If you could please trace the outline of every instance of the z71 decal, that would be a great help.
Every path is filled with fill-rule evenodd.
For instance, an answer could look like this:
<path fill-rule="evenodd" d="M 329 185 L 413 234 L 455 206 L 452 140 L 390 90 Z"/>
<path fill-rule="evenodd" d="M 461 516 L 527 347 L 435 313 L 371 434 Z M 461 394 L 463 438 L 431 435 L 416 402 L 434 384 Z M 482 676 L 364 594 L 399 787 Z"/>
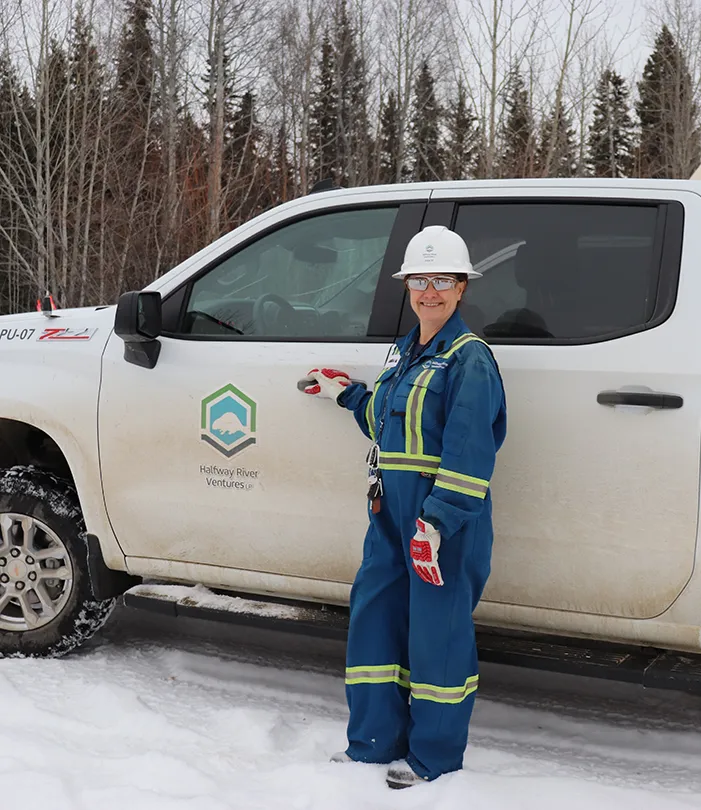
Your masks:
<path fill-rule="evenodd" d="M 88 328 L 80 329 L 66 327 L 62 328 L 45 328 L 37 340 L 42 341 L 65 341 L 88 340 L 95 334 L 98 328 Z"/>

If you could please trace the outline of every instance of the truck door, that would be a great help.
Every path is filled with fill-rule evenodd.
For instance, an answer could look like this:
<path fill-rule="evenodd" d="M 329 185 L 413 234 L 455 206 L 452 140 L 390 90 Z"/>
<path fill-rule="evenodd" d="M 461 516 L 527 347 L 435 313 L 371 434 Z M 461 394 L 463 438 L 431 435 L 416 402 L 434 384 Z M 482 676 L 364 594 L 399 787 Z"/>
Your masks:
<path fill-rule="evenodd" d="M 675 601 L 692 574 L 697 536 L 701 415 L 701 354 L 696 349 L 700 336 L 701 275 L 692 267 L 679 279 L 682 256 L 698 255 L 698 237 L 688 234 L 682 255 L 683 220 L 700 217 L 698 196 L 685 193 L 684 203 L 664 198 L 651 202 L 644 191 L 626 190 L 625 199 L 606 191 L 598 198 L 572 199 L 572 192 L 514 190 L 511 197 L 489 191 L 473 201 L 466 198 L 464 188 L 437 191 L 431 199 L 456 202 L 448 223 L 465 239 L 482 278 L 469 282 L 462 312 L 467 324 L 491 343 L 506 383 L 509 434 L 499 456 L 493 484 L 495 540 L 492 573 L 484 597 L 485 602 L 642 619 L 659 615 Z M 408 307 L 403 315 L 402 334 L 412 325 Z"/>
<path fill-rule="evenodd" d="M 355 197 L 352 206 L 321 209 L 275 226 L 220 254 L 164 298 L 166 328 L 157 365 L 149 370 L 124 361 L 122 340 L 113 335 L 105 351 L 99 413 L 101 466 L 106 507 L 116 534 L 127 556 L 212 566 L 322 581 L 351 582 L 358 567 L 367 518 L 365 458 L 368 444 L 349 412 L 332 402 L 303 395 L 297 385 L 312 367 L 323 365 L 346 369 L 353 378 L 373 385 L 394 339 L 400 318 L 402 288 L 390 276 L 401 261 L 406 244 L 421 223 L 425 202 L 405 202 L 407 194 Z"/>

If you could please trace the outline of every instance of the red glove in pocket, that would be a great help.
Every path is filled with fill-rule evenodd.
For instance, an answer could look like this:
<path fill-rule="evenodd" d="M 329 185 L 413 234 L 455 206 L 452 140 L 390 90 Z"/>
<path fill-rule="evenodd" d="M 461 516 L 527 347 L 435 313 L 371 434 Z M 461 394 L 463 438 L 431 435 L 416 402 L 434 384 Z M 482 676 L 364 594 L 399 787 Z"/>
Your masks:
<path fill-rule="evenodd" d="M 419 577 L 428 583 L 441 587 L 444 583 L 438 562 L 438 552 L 441 540 L 439 531 L 429 523 L 421 519 L 416 520 L 417 531 L 410 543 L 410 556 L 412 560 L 412 565 Z"/>

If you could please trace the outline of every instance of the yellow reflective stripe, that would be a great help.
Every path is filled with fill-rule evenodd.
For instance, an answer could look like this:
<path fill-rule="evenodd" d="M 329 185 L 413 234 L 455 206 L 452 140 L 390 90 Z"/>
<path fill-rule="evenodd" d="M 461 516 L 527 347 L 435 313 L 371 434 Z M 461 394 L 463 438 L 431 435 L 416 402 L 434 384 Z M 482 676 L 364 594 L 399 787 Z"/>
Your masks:
<path fill-rule="evenodd" d="M 435 485 L 456 492 L 473 496 L 482 499 L 486 497 L 489 486 L 489 481 L 440 468 L 437 473 Z"/>
<path fill-rule="evenodd" d="M 423 408 L 425 400 L 427 387 L 435 373 L 435 369 L 426 369 L 419 374 L 413 384 L 408 398 L 405 419 L 405 430 L 406 434 L 405 447 L 407 455 L 419 456 L 423 455 L 423 440 L 422 427 Z M 478 341 L 487 345 L 485 341 L 472 333 L 460 335 L 451 345 L 447 352 L 437 356 L 441 358 L 448 358 L 469 342 Z"/>
<path fill-rule="evenodd" d="M 376 388 L 369 399 L 365 414 L 370 436 L 373 441 L 375 440 L 375 423 L 374 410 L 375 392 Z"/>
<path fill-rule="evenodd" d="M 376 397 L 381 384 L 393 369 L 393 368 L 387 368 L 382 371 L 376 380 L 371 397 L 366 408 L 365 414 L 368 425 L 370 436 L 374 442 L 376 438 L 375 403 Z"/>
<path fill-rule="evenodd" d="M 386 664 L 384 665 L 370 665 L 350 667 L 346 668 L 346 676 L 345 681 L 347 685 L 364 684 L 396 683 L 406 688 L 410 688 L 409 671 L 397 664 Z"/>
<path fill-rule="evenodd" d="M 390 452 L 380 451 L 379 458 L 379 468 L 383 470 L 389 470 L 419 472 L 424 472 L 432 474 L 436 474 L 440 467 L 441 457 L 421 455 L 422 456 L 398 452 L 394 453 Z"/>
<path fill-rule="evenodd" d="M 426 388 L 435 372 L 433 369 L 424 381 L 419 393 L 416 416 L 414 422 L 417 438 L 416 455 L 423 455 L 423 436 L 421 428 L 424 403 L 426 395 L 427 388 Z"/>
<path fill-rule="evenodd" d="M 472 676 L 467 678 L 463 686 L 453 687 L 441 687 L 430 684 L 422 684 L 411 682 L 410 686 L 412 699 L 418 699 L 427 700 L 440 703 L 455 704 L 459 703 L 465 700 L 467 696 L 475 692 L 478 688 L 478 684 L 479 676 Z"/>
<path fill-rule="evenodd" d="M 475 341 L 483 343 L 486 346 L 488 346 L 487 342 L 474 334 L 463 334 L 455 340 L 448 351 L 442 355 L 438 356 L 446 358 L 451 356 L 458 350 L 469 342 Z"/>
<path fill-rule="evenodd" d="M 429 700 L 434 702 L 455 704 L 463 701 L 468 696 L 477 690 L 479 677 L 478 675 L 468 677 L 462 686 L 450 687 L 443 687 L 425 683 L 416 683 L 410 680 L 410 671 L 397 664 L 386 664 L 382 665 L 366 665 L 347 667 L 345 682 L 350 685 L 361 684 L 373 684 L 396 683 L 411 690 L 411 698 Z"/>
<path fill-rule="evenodd" d="M 405 418 L 405 430 L 406 434 L 405 447 L 407 454 L 416 455 L 422 453 L 419 449 L 419 443 L 424 444 L 420 435 L 420 422 L 418 419 L 419 409 L 423 403 L 423 397 L 425 397 L 425 390 L 424 386 L 432 376 L 434 372 L 433 370 L 424 370 L 417 377 L 412 386 L 407 402 Z"/>

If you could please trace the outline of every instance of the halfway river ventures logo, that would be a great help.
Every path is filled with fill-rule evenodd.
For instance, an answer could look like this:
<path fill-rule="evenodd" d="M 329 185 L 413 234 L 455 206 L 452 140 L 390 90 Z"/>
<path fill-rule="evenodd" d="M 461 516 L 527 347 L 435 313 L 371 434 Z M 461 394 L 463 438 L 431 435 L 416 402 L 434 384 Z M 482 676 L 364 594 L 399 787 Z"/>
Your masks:
<path fill-rule="evenodd" d="M 230 383 L 201 400 L 201 439 L 229 458 L 256 443 L 256 402 Z"/>

